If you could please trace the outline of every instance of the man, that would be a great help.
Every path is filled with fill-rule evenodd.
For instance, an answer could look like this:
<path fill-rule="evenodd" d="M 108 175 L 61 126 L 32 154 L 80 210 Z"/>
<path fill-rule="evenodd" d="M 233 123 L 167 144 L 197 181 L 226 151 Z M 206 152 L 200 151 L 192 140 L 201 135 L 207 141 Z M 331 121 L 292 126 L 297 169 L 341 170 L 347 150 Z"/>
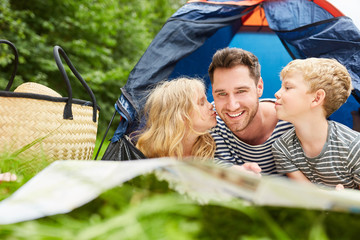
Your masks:
<path fill-rule="evenodd" d="M 290 123 L 278 120 L 275 109 L 274 101 L 268 100 L 258 101 L 263 92 L 263 81 L 260 74 L 260 65 L 256 56 L 249 52 L 242 49 L 234 48 L 226 48 L 217 51 L 214 55 L 211 63 L 209 67 L 209 74 L 212 86 L 212 91 L 215 107 L 218 115 L 217 120 L 217 126 L 211 131 L 217 146 L 215 158 L 221 162 L 233 165 L 242 165 L 250 170 L 257 164 L 259 165 L 263 174 L 276 174 L 276 168 L 271 150 L 272 143 L 287 130 L 293 126 Z"/>

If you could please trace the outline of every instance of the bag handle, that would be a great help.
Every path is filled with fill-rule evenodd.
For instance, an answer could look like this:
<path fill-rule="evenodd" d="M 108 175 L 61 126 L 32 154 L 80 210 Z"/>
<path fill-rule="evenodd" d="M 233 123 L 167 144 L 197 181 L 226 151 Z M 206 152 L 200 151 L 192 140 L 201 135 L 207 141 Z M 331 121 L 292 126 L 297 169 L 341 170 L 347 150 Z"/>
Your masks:
<path fill-rule="evenodd" d="M 73 65 L 63 49 L 59 46 L 55 46 L 53 50 L 54 57 L 58 68 L 60 71 L 66 83 L 67 90 L 68 96 L 68 100 L 65 106 L 64 111 L 64 119 L 73 119 L 72 110 L 72 90 L 69 79 L 65 70 L 62 62 L 60 56 L 61 55 L 65 60 L 72 72 L 78 79 L 91 97 L 93 105 L 93 122 L 96 122 L 97 110 L 97 105 L 95 96 L 90 88 L 77 71 Z"/>
<path fill-rule="evenodd" d="M 9 91 L 11 86 L 12 86 L 17 70 L 19 62 L 18 52 L 15 46 L 12 42 L 9 41 L 4 39 L 0 39 L 0 43 L 4 43 L 10 46 L 12 49 L 14 53 L 15 57 L 14 61 L 15 65 L 9 82 L 5 89 L 5 91 Z"/>
<path fill-rule="evenodd" d="M 97 158 L 99 154 L 103 144 L 105 140 L 107 134 L 116 115 L 117 111 L 115 110 L 113 115 L 106 130 L 101 142 L 99 146 L 96 154 L 94 160 L 97 160 Z"/>

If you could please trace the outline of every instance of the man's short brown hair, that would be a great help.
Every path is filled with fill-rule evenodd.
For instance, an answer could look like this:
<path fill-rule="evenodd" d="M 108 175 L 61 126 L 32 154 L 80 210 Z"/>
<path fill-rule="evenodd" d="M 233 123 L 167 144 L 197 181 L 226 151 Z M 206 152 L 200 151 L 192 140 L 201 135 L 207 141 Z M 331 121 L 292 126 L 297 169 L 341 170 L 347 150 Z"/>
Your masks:
<path fill-rule="evenodd" d="M 208 70 L 209 76 L 212 85 L 214 80 L 213 78 L 215 69 L 218 68 L 231 68 L 237 66 L 244 66 L 248 67 L 250 73 L 250 77 L 254 79 L 256 85 L 257 84 L 261 76 L 260 72 L 261 68 L 258 59 L 255 55 L 248 51 L 238 48 L 226 48 L 218 50 L 214 55 Z"/>

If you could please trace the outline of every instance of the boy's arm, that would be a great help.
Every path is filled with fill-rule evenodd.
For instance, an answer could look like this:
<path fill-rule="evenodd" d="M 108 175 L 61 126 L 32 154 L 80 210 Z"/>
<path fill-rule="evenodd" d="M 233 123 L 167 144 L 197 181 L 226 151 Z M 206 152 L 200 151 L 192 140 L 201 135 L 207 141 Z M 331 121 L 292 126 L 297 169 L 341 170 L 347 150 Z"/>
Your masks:
<path fill-rule="evenodd" d="M 307 182 L 311 183 L 309 179 L 300 171 L 298 171 L 300 170 L 289 173 L 286 174 L 288 177 L 294 180 L 301 182 Z"/>

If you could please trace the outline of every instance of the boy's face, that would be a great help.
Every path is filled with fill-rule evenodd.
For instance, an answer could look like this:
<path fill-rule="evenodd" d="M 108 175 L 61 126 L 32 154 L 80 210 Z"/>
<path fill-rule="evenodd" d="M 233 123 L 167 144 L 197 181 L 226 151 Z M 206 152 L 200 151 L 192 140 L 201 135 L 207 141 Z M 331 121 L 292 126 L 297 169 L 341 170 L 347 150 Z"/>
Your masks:
<path fill-rule="evenodd" d="M 301 73 L 294 71 L 296 72 L 291 72 L 286 75 L 282 82 L 281 88 L 275 93 L 276 101 L 275 106 L 278 118 L 289 122 L 293 123 L 297 120 L 301 120 L 305 116 L 310 113 L 310 106 L 314 98 L 314 94 L 309 93 L 309 85 L 305 82 Z"/>

